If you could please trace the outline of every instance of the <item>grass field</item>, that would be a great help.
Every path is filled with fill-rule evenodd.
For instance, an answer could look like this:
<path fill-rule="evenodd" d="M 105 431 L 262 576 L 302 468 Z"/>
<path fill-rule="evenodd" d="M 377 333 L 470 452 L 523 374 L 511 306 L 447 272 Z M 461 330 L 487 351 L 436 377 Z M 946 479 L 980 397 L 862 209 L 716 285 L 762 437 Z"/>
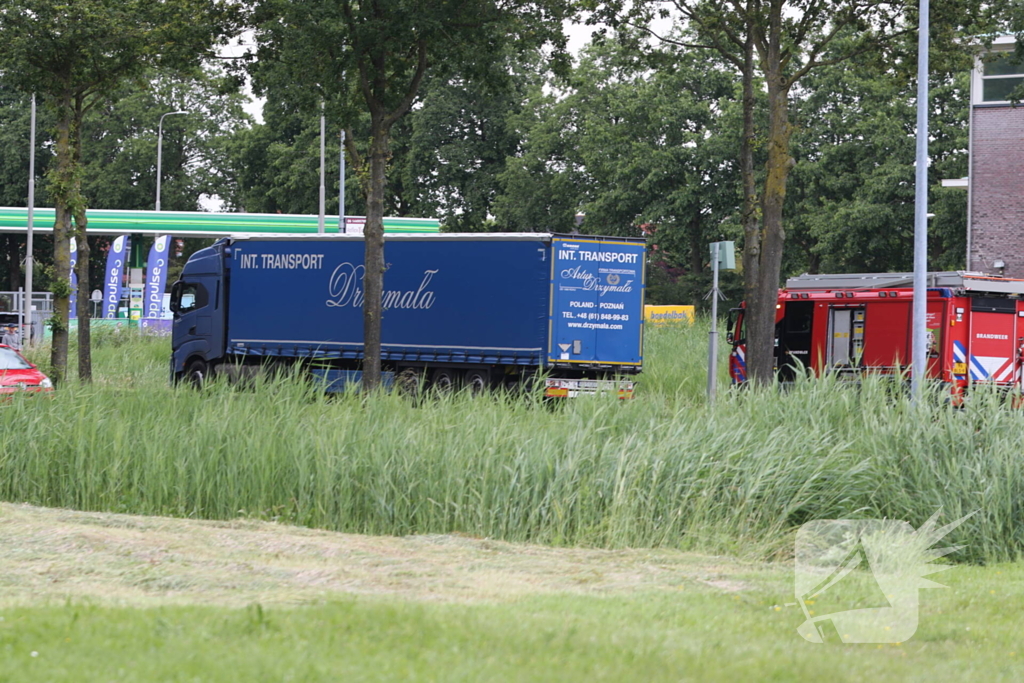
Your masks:
<path fill-rule="evenodd" d="M 557 409 L 522 397 L 457 397 L 414 404 L 398 395 L 328 399 L 300 383 L 284 381 L 241 391 L 218 385 L 205 392 L 177 391 L 167 385 L 167 341 L 105 336 L 96 352 L 99 380 L 92 386 L 63 386 L 52 400 L 17 400 L 0 410 L 0 499 L 76 509 L 218 519 L 244 516 L 341 531 L 378 534 L 463 533 L 506 540 L 589 547 L 672 547 L 763 558 L 789 553 L 794 529 L 811 518 L 888 517 L 919 525 L 940 508 L 948 520 L 978 510 L 950 539 L 967 547 L 956 558 L 978 562 L 1016 559 L 1024 548 L 1024 413 L 1001 405 L 998 397 L 976 391 L 967 410 L 957 410 L 937 399 L 914 409 L 881 380 L 851 390 L 828 381 L 803 383 L 791 390 L 730 391 L 724 381 L 720 402 L 709 407 L 703 397 L 706 328 L 655 330 L 649 335 L 647 367 L 637 399 L 623 404 L 610 398 L 574 400 Z"/>
<path fill-rule="evenodd" d="M 397 395 L 326 397 L 288 379 L 247 389 L 174 390 L 167 384 L 168 341 L 106 334 L 97 338 L 95 384 L 67 383 L 52 398 L 23 397 L 0 406 L 0 500 L 83 512 L 0 505 L 0 681 L 73 680 L 778 680 L 1023 680 L 1020 605 L 1024 575 L 1024 413 L 979 390 L 961 410 L 936 397 L 912 408 L 896 388 L 877 380 L 854 389 L 827 381 L 802 383 L 790 390 L 732 391 L 722 375 L 720 401 L 710 407 L 703 396 L 707 327 L 652 330 L 641 388 L 631 403 L 596 397 L 553 406 L 525 397 L 459 395 L 416 403 Z M 898 645 L 809 645 L 795 632 L 805 615 L 793 603 L 792 557 L 795 529 L 812 519 L 888 517 L 920 525 L 939 508 L 945 521 L 978 511 L 947 540 L 966 547 L 949 557 L 957 566 L 936 578 L 950 589 L 922 591 L 920 628 L 912 640 Z"/>
<path fill-rule="evenodd" d="M 537 680 L 702 681 L 771 680 L 902 681 L 1018 681 L 1024 674 L 1024 649 L 1016 606 L 1024 599 L 1024 565 L 960 566 L 940 576 L 949 588 L 923 592 L 920 628 L 912 641 L 892 645 L 807 644 L 796 633 L 803 613 L 784 604 L 793 599 L 792 574 L 786 563 L 760 563 L 667 550 L 602 550 L 558 549 L 454 536 L 388 537 L 354 536 L 253 521 L 211 522 L 59 511 L 3 504 L 0 515 L 0 681 L 34 681 Z"/>

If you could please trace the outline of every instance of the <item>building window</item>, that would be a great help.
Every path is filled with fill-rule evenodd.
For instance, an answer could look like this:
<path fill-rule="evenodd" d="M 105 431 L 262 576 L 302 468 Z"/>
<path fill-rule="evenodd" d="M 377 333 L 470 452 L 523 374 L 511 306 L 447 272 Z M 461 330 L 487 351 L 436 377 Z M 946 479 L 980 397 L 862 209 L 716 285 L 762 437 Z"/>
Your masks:
<path fill-rule="evenodd" d="M 982 67 L 982 102 L 1001 102 L 1008 101 L 1011 93 L 1024 83 L 1024 64 L 1011 52 L 991 54 L 983 58 Z"/>

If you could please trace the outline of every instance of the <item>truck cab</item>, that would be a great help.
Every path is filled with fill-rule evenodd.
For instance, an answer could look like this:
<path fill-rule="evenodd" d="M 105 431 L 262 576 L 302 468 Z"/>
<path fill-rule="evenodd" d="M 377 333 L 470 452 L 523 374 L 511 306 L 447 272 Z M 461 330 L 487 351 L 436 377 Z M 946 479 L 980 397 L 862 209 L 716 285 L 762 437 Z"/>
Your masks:
<path fill-rule="evenodd" d="M 173 313 L 171 375 L 172 382 L 186 378 L 195 383 L 202 383 L 224 357 L 224 250 L 228 248 L 226 240 L 222 240 L 213 246 L 197 252 L 187 262 L 179 280 L 172 285 L 171 291 L 170 308 Z"/>

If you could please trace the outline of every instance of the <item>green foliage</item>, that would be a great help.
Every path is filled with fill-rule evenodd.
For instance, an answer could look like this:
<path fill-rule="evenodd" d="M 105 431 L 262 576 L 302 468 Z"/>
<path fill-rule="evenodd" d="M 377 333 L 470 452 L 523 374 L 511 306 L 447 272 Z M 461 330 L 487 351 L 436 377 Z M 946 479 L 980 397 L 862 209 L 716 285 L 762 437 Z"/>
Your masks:
<path fill-rule="evenodd" d="M 0 41 L 5 45 L 0 54 L 0 70 L 9 84 L 25 93 L 37 93 L 54 114 L 54 162 L 45 171 L 58 219 L 54 226 L 54 283 L 66 282 L 70 275 L 69 243 L 71 235 L 70 215 L 77 217 L 77 237 L 84 242 L 87 199 L 82 193 L 82 130 L 85 114 L 115 94 L 117 89 L 157 67 L 178 68 L 195 65 L 225 33 L 231 30 L 237 17 L 236 5 L 212 0 L 77 0 L 71 3 L 55 3 L 48 0 L 9 0 L 0 11 Z M 55 322 L 52 364 L 55 382 L 62 382 L 66 365 L 66 321 Z M 54 299 L 55 316 L 67 316 L 69 305 L 66 295 Z M 90 349 L 87 342 L 80 347 L 80 367 L 88 369 Z M 81 278 L 80 287 L 89 288 L 87 277 Z"/>
<path fill-rule="evenodd" d="M 798 129 L 792 140 L 795 160 L 787 202 L 789 244 L 787 272 L 874 272 L 912 270 L 914 211 L 916 83 L 905 75 L 892 73 L 888 60 L 873 54 L 855 58 L 846 69 L 823 69 L 808 75 L 793 110 Z M 930 222 L 929 265 L 933 270 L 963 269 L 966 245 L 966 193 L 941 188 L 939 180 L 967 175 L 968 62 L 960 46 L 953 49 L 964 58 L 958 61 L 948 55 L 938 60 L 956 70 L 935 75 L 931 95 L 930 133 L 929 212 L 936 214 Z"/>
<path fill-rule="evenodd" d="M 0 206 L 27 206 L 31 96 L 14 90 L 0 70 L 0 149 L 5 150 L 0 157 Z M 38 144 L 36 152 L 36 205 L 47 206 L 46 185 L 41 181 L 51 155 L 43 144 Z M 51 114 L 45 107 L 37 106 L 37 142 L 44 142 L 53 124 Z"/>
<path fill-rule="evenodd" d="M 516 541 L 607 547 L 666 547 L 767 557 L 786 550 L 795 527 L 811 519 L 874 517 L 905 519 L 918 526 L 939 507 L 951 518 L 980 509 L 950 540 L 969 544 L 959 559 L 977 562 L 1016 558 L 1024 549 L 1024 525 L 1017 502 L 1024 496 L 1024 413 L 978 388 L 963 411 L 948 406 L 941 395 L 916 409 L 878 377 L 855 389 L 830 380 L 798 382 L 794 389 L 726 390 L 723 361 L 719 401 L 711 407 L 704 400 L 707 322 L 648 330 L 645 372 L 636 398 L 623 404 L 610 397 L 574 400 L 556 408 L 522 397 L 457 395 L 413 404 L 396 395 L 323 397 L 313 388 L 284 379 L 237 391 L 220 384 L 202 392 L 167 387 L 167 340 L 140 339 L 137 343 L 97 348 L 96 366 L 103 381 L 89 387 L 68 383 L 51 399 L 20 398 L 0 412 L 0 498 L 58 507 L 222 519 L 235 517 L 239 510 L 310 526 L 363 533 L 397 534 L 457 532 Z"/>
<path fill-rule="evenodd" d="M 266 91 L 267 98 L 263 108 L 263 123 L 235 130 L 227 144 L 233 184 L 223 196 L 230 208 L 260 213 L 290 213 L 313 214 L 318 213 L 319 161 L 319 111 L 304 111 L 295 101 L 285 98 L 274 88 Z M 326 212 L 336 214 L 338 210 L 337 182 L 340 139 L 337 122 L 332 119 L 328 121 L 325 157 Z M 365 201 L 355 169 L 349 164 L 347 169 L 346 215 L 365 215 Z M 389 192 L 386 202 L 388 215 L 396 215 L 394 194 Z M 365 117 L 360 117 L 360 123 L 368 123 Z M 361 125 L 356 129 L 362 132 L 365 128 Z"/>
<path fill-rule="evenodd" d="M 410 199 L 412 215 L 436 216 L 441 218 L 447 230 L 456 232 L 479 231 L 487 228 L 500 188 L 498 177 L 505 170 L 508 160 L 519 151 L 522 140 L 521 131 L 513 126 L 514 117 L 523 111 L 528 101 L 528 90 L 540 83 L 545 67 L 539 52 L 520 56 L 514 54 L 494 61 L 485 77 L 432 78 L 425 84 L 422 104 L 409 117 L 408 138 L 398 137 L 395 144 L 397 174 L 403 193 Z"/>
<path fill-rule="evenodd" d="M 93 208 L 136 210 L 153 209 L 155 200 L 158 124 L 162 113 L 185 110 L 186 114 L 164 118 L 163 133 L 161 202 L 163 211 L 195 211 L 201 209 L 200 200 L 203 195 L 231 196 L 237 183 L 236 170 L 230 162 L 227 146 L 230 132 L 248 127 L 252 122 L 242 109 L 244 97 L 227 77 L 211 68 L 191 70 L 187 73 L 149 72 L 144 80 L 124 85 L 98 106 L 83 122 L 83 192 Z"/>
<path fill-rule="evenodd" d="M 25 92 L 37 92 L 47 98 L 72 98 L 107 93 L 152 65 L 192 63 L 212 45 L 235 18 L 233 5 L 212 0 L 176 0 L 156 3 L 145 0 L 77 0 L 72 3 L 54 3 L 47 0 L 9 0 L 0 16 L 0 30 L 5 46 L 0 62 L 10 82 Z"/>
<path fill-rule="evenodd" d="M 707 243 L 737 237 L 739 227 L 727 221 L 738 202 L 735 172 L 736 133 L 730 127 L 735 115 L 728 102 L 736 86 L 725 66 L 695 52 L 662 52 L 643 56 L 634 46 L 599 40 L 587 48 L 568 78 L 532 87 L 530 103 L 510 119 L 524 140 L 521 152 L 507 160 L 505 170 L 497 177 L 502 189 L 493 206 L 498 229 L 565 232 L 577 229 L 576 212 L 585 214 L 580 233 L 648 236 L 651 249 L 652 300 L 668 303 L 697 303 L 710 288 Z"/>

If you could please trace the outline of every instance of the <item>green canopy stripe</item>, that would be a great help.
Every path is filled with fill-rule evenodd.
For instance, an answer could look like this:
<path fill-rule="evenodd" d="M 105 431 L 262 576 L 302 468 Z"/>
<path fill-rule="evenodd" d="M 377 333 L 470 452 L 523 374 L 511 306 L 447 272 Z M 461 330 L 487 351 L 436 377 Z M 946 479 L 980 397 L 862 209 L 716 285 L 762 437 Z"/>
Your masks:
<path fill-rule="evenodd" d="M 318 216 L 307 215 L 184 212 L 128 211 L 92 209 L 88 211 L 89 229 L 91 234 L 166 233 L 186 237 L 192 234 L 199 236 L 225 236 L 238 233 L 263 234 L 314 234 L 318 228 Z M 384 217 L 384 230 L 390 233 L 436 233 L 440 231 L 440 223 L 437 219 Z M 25 231 L 27 227 L 27 208 L 0 207 L 0 231 L 7 232 Z M 51 230 L 56 212 L 51 208 L 37 208 L 34 212 L 34 228 L 43 231 Z M 324 232 L 337 234 L 338 216 L 326 216 Z"/>

